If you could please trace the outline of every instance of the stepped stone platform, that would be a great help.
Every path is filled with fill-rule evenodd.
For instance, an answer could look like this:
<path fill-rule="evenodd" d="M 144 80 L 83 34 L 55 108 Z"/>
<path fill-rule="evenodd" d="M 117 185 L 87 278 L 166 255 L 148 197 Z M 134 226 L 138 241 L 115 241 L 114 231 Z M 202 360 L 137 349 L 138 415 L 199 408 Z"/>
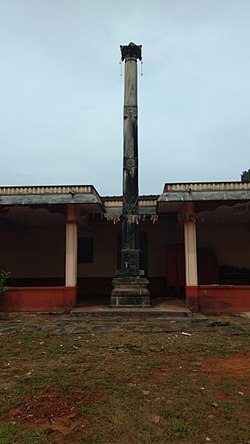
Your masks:
<path fill-rule="evenodd" d="M 114 318 L 142 319 L 149 318 L 166 318 L 172 317 L 174 318 L 193 317 L 198 315 L 194 315 L 185 305 L 183 301 L 176 299 L 156 299 L 153 306 L 147 307 L 121 307 L 117 308 L 106 305 L 85 305 L 79 306 L 73 309 L 70 314 L 74 317 L 84 317 L 107 318 L 105 319 Z"/>

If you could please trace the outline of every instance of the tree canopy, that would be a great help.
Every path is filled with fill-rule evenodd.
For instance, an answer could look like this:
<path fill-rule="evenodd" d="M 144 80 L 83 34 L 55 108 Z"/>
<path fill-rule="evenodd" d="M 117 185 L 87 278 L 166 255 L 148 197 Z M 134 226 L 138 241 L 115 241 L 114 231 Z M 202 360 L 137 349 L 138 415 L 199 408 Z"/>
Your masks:
<path fill-rule="evenodd" d="M 241 177 L 241 181 L 244 182 L 250 182 L 250 169 L 247 170 L 242 172 Z"/>

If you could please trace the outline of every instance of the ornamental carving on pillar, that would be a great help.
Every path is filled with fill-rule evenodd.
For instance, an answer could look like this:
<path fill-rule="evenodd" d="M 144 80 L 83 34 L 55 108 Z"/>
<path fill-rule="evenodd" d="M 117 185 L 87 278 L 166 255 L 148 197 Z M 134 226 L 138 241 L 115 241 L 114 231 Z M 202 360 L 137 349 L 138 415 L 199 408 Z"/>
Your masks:
<path fill-rule="evenodd" d="M 144 222 L 149 219 L 154 225 L 158 220 L 158 215 L 154 214 L 149 215 L 141 214 L 136 214 L 138 215 L 133 214 L 129 214 L 125 216 L 120 215 L 122 214 L 108 213 L 103 213 L 102 216 L 105 219 L 109 222 L 111 222 L 115 224 L 120 222 L 122 217 L 127 219 L 128 224 L 134 224 L 139 225 L 140 222 Z"/>
<path fill-rule="evenodd" d="M 138 166 L 138 159 L 136 158 L 124 158 L 124 167 L 128 169 L 135 168 L 139 167 Z"/>
<path fill-rule="evenodd" d="M 131 106 L 133 105 L 127 106 L 125 104 L 124 109 L 124 115 L 125 119 L 127 117 L 132 117 L 137 118 L 138 116 L 137 106 Z"/>

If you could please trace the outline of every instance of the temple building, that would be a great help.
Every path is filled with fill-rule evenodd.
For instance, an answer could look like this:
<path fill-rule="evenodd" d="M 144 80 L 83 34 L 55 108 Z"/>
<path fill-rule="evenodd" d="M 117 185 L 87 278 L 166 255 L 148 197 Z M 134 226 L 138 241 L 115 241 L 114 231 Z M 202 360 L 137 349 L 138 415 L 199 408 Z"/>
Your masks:
<path fill-rule="evenodd" d="M 141 60 L 141 46 L 131 43 L 121 47 L 122 60 L 125 64 L 123 130 L 123 196 L 101 196 L 92 185 L 62 186 L 0 187 L 0 271 L 10 272 L 6 291 L 0 295 L 0 311 L 24 311 L 69 312 L 77 306 L 99 304 L 118 308 L 149 308 L 156 305 L 159 300 L 181 300 L 192 312 L 223 313 L 250 311 L 250 182 L 184 183 L 166 183 L 161 194 L 141 196 L 138 189 L 137 78 L 137 60 Z"/>
<path fill-rule="evenodd" d="M 120 265 L 122 209 L 122 197 L 104 197 L 99 195 L 93 186 L 81 186 L 33 187 L 0 187 L 0 240 L 1 244 L 0 269 L 11 272 L 7 285 L 9 289 L 0 297 L 0 311 L 31 311 L 68 312 L 73 308 L 86 302 L 110 305 L 110 296 L 112 292 L 112 281 Z M 149 282 L 150 304 L 154 305 L 156 299 L 180 298 L 192 311 L 211 312 L 235 312 L 250 311 L 250 258 L 249 251 L 250 229 L 250 183 L 236 182 L 217 182 L 213 183 L 166 183 L 161 195 L 139 196 L 137 222 L 139 229 L 140 255 L 140 266 Z"/>

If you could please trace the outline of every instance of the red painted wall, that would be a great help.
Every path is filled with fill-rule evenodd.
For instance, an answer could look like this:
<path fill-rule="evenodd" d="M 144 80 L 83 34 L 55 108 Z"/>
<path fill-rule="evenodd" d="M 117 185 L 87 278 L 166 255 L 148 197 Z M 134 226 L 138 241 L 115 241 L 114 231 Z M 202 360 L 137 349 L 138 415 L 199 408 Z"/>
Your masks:
<path fill-rule="evenodd" d="M 74 287 L 9 287 L 5 293 L 0 296 L 0 311 L 9 312 L 17 311 L 34 312 L 56 312 L 61 313 L 68 312 L 75 306 L 76 294 L 76 288 Z"/>
<path fill-rule="evenodd" d="M 189 309 L 194 312 L 198 312 L 199 310 L 199 304 L 198 291 L 198 287 L 196 286 L 186 286 L 186 304 Z"/>
<path fill-rule="evenodd" d="M 198 311 L 206 313 L 225 313 L 250 312 L 250 286 L 222 286 L 212 285 L 210 286 L 186 287 L 186 302 L 188 307 L 193 311 Z"/>
<path fill-rule="evenodd" d="M 205 312 L 217 312 L 226 313 L 243 312 L 250 311 L 250 286 L 199 286 L 199 310 Z"/>

